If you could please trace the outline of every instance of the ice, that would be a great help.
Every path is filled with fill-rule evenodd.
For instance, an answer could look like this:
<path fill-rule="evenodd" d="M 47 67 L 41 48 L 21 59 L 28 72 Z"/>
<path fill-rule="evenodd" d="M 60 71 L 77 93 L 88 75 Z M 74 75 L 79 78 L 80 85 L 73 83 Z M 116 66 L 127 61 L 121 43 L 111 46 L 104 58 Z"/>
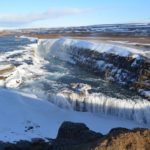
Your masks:
<path fill-rule="evenodd" d="M 64 39 L 54 39 L 52 40 L 39 40 L 38 45 L 38 53 L 41 57 L 48 58 L 49 55 L 54 55 L 52 56 L 58 57 L 63 60 L 70 61 L 70 53 L 76 48 L 80 49 L 84 49 L 94 51 L 96 51 L 100 53 L 108 53 L 118 55 L 124 57 L 126 57 L 134 55 L 133 57 L 135 58 L 135 56 L 139 57 L 138 53 L 144 55 L 144 52 L 139 51 L 139 50 L 122 46 L 116 45 L 111 44 L 101 43 L 98 44 L 82 40 Z"/>
<path fill-rule="evenodd" d="M 70 58 L 71 56 L 70 54 L 66 52 L 68 47 L 63 43 L 64 41 L 62 39 L 58 40 L 58 43 L 57 40 L 53 39 L 54 40 L 39 40 L 38 45 L 37 51 L 37 55 L 39 55 L 39 56 L 44 58 L 47 59 L 51 56 L 55 57 L 59 57 L 61 60 L 68 61 L 72 63 L 74 63 L 74 61 Z M 71 43 L 67 43 L 69 44 Z M 70 46 L 72 45 L 68 45 Z"/>

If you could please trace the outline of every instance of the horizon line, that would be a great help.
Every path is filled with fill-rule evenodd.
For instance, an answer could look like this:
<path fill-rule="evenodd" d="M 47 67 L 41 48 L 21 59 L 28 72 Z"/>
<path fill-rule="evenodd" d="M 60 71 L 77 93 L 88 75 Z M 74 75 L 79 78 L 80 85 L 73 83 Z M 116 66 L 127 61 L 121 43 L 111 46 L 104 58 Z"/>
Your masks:
<path fill-rule="evenodd" d="M 1 29 L 0 27 L 0 31 L 11 30 L 20 30 L 35 29 L 47 29 L 45 28 L 49 29 L 66 28 L 73 27 L 71 28 L 81 27 L 96 26 L 102 25 L 100 26 L 104 25 L 108 26 L 106 25 L 120 25 L 131 24 L 135 25 L 133 24 L 138 25 L 142 24 L 140 25 L 148 24 L 146 25 L 150 24 L 150 20 L 149 22 L 133 22 L 119 23 L 108 23 L 94 24 L 85 25 L 81 25 L 75 26 L 77 25 L 73 26 L 61 26 L 53 27 L 55 26 L 51 27 L 43 27 L 45 26 L 41 27 L 40 26 L 38 27 L 30 27 L 16 28 L 13 27 Z"/>

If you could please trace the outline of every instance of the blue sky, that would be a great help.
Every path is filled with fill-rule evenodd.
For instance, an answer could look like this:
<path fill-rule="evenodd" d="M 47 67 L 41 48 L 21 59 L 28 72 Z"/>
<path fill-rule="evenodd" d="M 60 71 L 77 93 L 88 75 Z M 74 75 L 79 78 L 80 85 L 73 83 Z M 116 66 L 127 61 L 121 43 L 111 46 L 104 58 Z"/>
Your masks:
<path fill-rule="evenodd" d="M 0 28 L 18 28 L 41 27 L 50 27 L 71 26 L 89 25 L 98 24 L 106 24 L 121 23 L 125 23 L 150 22 L 150 0 L 11 0 L 4 0 L 0 2 L 1 7 L 0 12 Z"/>

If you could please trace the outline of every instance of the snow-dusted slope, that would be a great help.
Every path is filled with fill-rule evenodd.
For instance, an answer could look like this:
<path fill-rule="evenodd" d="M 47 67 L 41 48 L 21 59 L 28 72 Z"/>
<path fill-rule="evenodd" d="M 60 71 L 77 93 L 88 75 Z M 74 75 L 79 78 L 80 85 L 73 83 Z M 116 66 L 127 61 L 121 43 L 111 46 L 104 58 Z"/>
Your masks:
<path fill-rule="evenodd" d="M 128 128 L 139 127 L 147 127 L 144 125 L 139 125 L 135 123 L 125 120 L 119 120 L 119 119 L 107 116 L 97 116 L 90 113 L 85 113 L 75 112 L 71 110 L 64 110 L 59 108 L 47 101 L 46 101 L 39 99 L 32 95 L 22 94 L 24 93 L 18 93 L 17 91 L 13 91 L 4 89 L 0 89 L 0 140 L 5 141 L 11 141 L 9 142 L 16 141 L 21 139 L 25 139 L 29 140 L 32 138 L 39 138 L 37 137 L 43 138 L 47 137 L 51 138 L 55 138 L 57 134 L 58 129 L 62 122 L 64 121 L 83 122 L 89 126 L 91 130 L 98 131 L 103 133 L 107 133 L 111 128 L 116 127 L 124 127 Z"/>

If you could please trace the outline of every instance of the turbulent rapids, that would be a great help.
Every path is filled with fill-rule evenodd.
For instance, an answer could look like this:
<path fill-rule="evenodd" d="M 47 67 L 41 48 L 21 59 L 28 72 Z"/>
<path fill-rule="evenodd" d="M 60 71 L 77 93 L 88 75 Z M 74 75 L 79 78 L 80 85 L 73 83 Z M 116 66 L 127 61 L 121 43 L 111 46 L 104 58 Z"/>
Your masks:
<path fill-rule="evenodd" d="M 106 44 L 94 44 L 89 42 L 66 39 L 46 40 L 40 40 L 37 44 L 37 39 L 27 38 L 24 37 L 20 38 L 13 37 L 15 41 L 11 42 L 13 49 L 6 51 L 4 47 L 0 45 L 4 49 L 1 50 L 0 59 L 1 64 L 0 69 L 0 85 L 7 88 L 16 88 L 19 90 L 29 93 L 35 94 L 37 97 L 46 99 L 62 108 L 72 109 L 79 111 L 87 111 L 99 114 L 112 115 L 142 123 L 149 124 L 150 122 L 150 102 L 146 99 L 139 97 L 135 91 L 131 91 L 125 88 L 119 86 L 122 85 L 129 88 L 133 88 L 142 94 L 148 97 L 149 93 L 149 82 L 148 78 L 149 76 L 148 72 L 145 76 L 144 87 L 138 86 L 139 76 L 136 76 L 140 71 L 138 67 L 144 63 L 145 71 L 149 71 L 149 62 L 143 60 L 145 57 L 143 52 L 134 49 L 118 46 Z M 21 45 L 15 45 L 18 40 Z M 9 39 L 12 37 L 4 37 Z M 115 83 L 120 85 L 113 84 Z M 120 63 L 116 63 L 120 61 Z"/>

